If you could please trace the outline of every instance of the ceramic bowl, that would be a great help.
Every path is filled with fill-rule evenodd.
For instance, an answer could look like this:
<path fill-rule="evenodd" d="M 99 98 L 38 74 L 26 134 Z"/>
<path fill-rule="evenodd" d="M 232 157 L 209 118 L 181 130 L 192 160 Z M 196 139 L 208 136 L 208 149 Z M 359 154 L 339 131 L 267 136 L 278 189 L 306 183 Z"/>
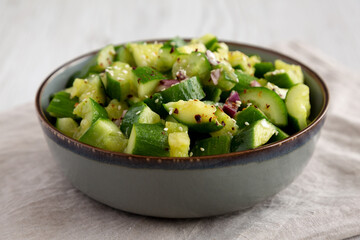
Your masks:
<path fill-rule="evenodd" d="M 301 65 L 304 73 L 306 84 L 311 88 L 311 124 L 303 130 L 284 140 L 263 146 L 256 149 L 214 156 L 180 158 L 141 156 L 112 152 L 93 147 L 70 138 L 61 133 L 49 122 L 45 110 L 49 103 L 50 95 L 64 88 L 69 77 L 84 66 L 96 52 L 92 52 L 76 58 L 66 63 L 57 69 L 47 77 L 38 90 L 36 98 L 36 107 L 41 126 L 53 157 L 73 186 L 92 198 L 114 208 L 133 213 L 150 216 L 170 218 L 193 218 L 219 215 L 247 208 L 273 196 L 293 182 L 296 177 L 301 173 L 313 154 L 322 127 L 324 123 L 329 101 L 329 94 L 324 82 L 316 73 L 303 64 L 289 57 L 271 50 L 253 46 L 231 42 L 226 42 L 231 50 L 239 50 L 247 54 L 256 54 L 266 61 L 281 59 L 287 62 Z"/>

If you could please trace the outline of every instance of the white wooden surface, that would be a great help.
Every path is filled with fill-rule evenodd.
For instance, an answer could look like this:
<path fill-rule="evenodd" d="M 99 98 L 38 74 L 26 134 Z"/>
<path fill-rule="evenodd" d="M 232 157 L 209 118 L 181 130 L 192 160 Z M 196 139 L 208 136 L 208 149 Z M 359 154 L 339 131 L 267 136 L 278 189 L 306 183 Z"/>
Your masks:
<path fill-rule="evenodd" d="M 176 35 L 187 37 L 197 36 L 210 32 L 223 39 L 245 42 L 265 46 L 271 46 L 276 43 L 298 41 L 311 45 L 352 68 L 358 69 L 360 52 L 360 1 L 355 0 L 337 1 L 320 0 L 322 1 L 292 1 L 278 0 L 274 1 L 206 0 L 193 0 L 171 1 L 164 0 L 142 1 L 138 0 L 114 1 L 82 1 L 0 0 L 0 111 L 12 108 L 18 104 L 33 101 L 36 90 L 45 77 L 57 67 L 66 61 L 86 52 L 99 48 L 109 43 L 118 43 L 140 39 L 172 37 Z"/>

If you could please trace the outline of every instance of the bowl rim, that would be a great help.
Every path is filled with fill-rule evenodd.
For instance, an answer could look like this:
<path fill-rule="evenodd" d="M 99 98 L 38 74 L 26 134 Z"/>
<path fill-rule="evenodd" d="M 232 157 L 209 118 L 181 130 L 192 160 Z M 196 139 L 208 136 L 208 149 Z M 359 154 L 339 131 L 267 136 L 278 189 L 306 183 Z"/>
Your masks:
<path fill-rule="evenodd" d="M 47 84 L 59 73 L 66 70 L 69 67 L 76 64 L 81 59 L 95 55 L 100 49 L 95 50 L 81 55 L 64 63 L 48 75 L 39 87 L 36 94 L 35 101 L 36 112 L 41 124 L 52 133 L 55 137 L 68 143 L 92 153 L 111 158 L 111 163 L 123 165 L 123 161 L 130 161 L 129 164 L 133 165 L 135 160 L 141 163 L 154 163 L 157 165 L 172 162 L 190 164 L 202 162 L 203 165 L 205 160 L 209 165 L 213 161 L 217 161 L 221 158 L 221 161 L 228 160 L 231 162 L 235 160 L 243 159 L 247 156 L 259 153 L 265 153 L 280 146 L 286 147 L 285 146 L 292 143 L 298 138 L 310 133 L 310 132 L 322 123 L 327 113 L 330 99 L 328 87 L 319 75 L 306 65 L 299 61 L 282 53 L 278 52 L 274 50 L 245 43 L 223 40 L 219 40 L 220 42 L 224 42 L 230 46 L 242 48 L 252 49 L 269 53 L 277 56 L 281 59 L 286 61 L 287 60 L 296 64 L 300 65 L 303 71 L 305 70 L 315 81 L 320 88 L 324 99 L 321 109 L 317 116 L 311 122 L 307 127 L 283 140 L 267 144 L 257 148 L 238 152 L 234 152 L 223 154 L 205 156 L 187 157 L 168 157 L 146 156 L 115 152 L 106 150 L 86 144 L 65 135 L 55 128 L 48 120 L 41 107 L 41 96 Z M 149 40 L 137 41 L 132 42 L 164 42 L 171 39 L 147 39 Z M 93 159 L 99 161 L 104 161 L 94 157 Z M 116 44 L 116 46 L 125 44 L 125 43 Z M 190 41 L 186 37 L 185 41 Z"/>

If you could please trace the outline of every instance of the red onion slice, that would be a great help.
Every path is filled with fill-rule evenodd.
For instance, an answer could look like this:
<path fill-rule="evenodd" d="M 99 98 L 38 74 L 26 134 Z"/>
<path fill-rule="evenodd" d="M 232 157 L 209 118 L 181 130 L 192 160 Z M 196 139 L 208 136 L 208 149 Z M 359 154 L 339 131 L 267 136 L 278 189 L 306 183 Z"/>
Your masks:
<path fill-rule="evenodd" d="M 238 92 L 233 90 L 230 94 L 226 101 L 227 102 L 232 102 L 236 103 L 236 101 L 240 101 L 240 98 Z"/>
<path fill-rule="evenodd" d="M 214 69 L 216 70 L 212 70 L 210 75 L 211 79 L 215 86 L 216 85 L 218 84 L 218 81 L 220 77 L 221 73 L 221 69 Z"/>
<path fill-rule="evenodd" d="M 252 82 L 251 80 L 250 86 L 253 87 L 261 87 L 261 85 L 258 81 L 254 80 Z"/>

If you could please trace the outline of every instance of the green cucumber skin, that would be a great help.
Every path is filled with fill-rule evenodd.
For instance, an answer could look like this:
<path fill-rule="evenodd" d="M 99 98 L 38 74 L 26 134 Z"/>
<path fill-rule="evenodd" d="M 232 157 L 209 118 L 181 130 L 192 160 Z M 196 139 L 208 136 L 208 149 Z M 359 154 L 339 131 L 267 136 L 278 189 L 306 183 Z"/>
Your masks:
<path fill-rule="evenodd" d="M 127 141 L 116 125 L 109 119 L 99 118 L 96 122 L 92 124 L 90 128 L 80 137 L 79 141 L 87 144 L 107 150 L 121 152 L 126 148 Z"/>
<path fill-rule="evenodd" d="M 46 110 L 51 116 L 61 118 L 65 118 L 67 117 L 72 118 L 76 118 L 76 115 L 73 114 L 73 109 L 74 111 L 75 106 L 78 102 L 78 98 L 76 96 L 72 99 L 70 98 L 70 94 L 66 92 L 62 91 L 57 93 L 56 93 L 52 100 L 51 100 L 49 105 Z"/>
<path fill-rule="evenodd" d="M 122 121 L 120 128 L 127 138 L 129 138 L 132 128 L 134 123 L 138 122 L 138 120 L 140 116 L 141 115 L 136 113 L 140 113 L 148 106 L 143 102 L 138 102 L 131 106 L 127 112 L 126 113 Z"/>
<path fill-rule="evenodd" d="M 222 95 L 222 90 L 219 88 L 218 87 L 209 85 L 210 86 L 205 86 L 204 85 L 203 90 L 205 93 L 205 98 L 202 100 L 206 100 L 215 102 L 219 102 L 220 101 L 221 93 Z"/>
<path fill-rule="evenodd" d="M 250 102 L 261 110 L 274 125 L 281 127 L 285 127 L 288 123 L 287 110 L 284 101 L 274 92 L 266 88 L 262 87 L 253 87 L 242 90 L 244 91 L 239 92 L 240 99 L 244 105 Z"/>
<path fill-rule="evenodd" d="M 126 85 L 123 85 L 117 80 L 111 77 L 109 73 L 106 73 L 107 83 L 106 92 L 109 97 L 113 99 L 117 99 L 117 100 L 121 101 L 125 100 L 128 96 L 127 92 L 128 93 L 130 93 L 130 83 L 123 83 Z"/>
<path fill-rule="evenodd" d="M 147 66 L 142 66 L 144 67 L 136 67 L 133 71 L 133 72 L 138 78 L 138 80 L 139 84 L 143 84 L 147 83 L 151 81 L 159 81 L 167 78 L 162 74 L 156 70 L 152 68 Z"/>
<path fill-rule="evenodd" d="M 164 43 L 164 46 L 169 47 L 174 47 L 176 48 L 181 47 L 185 45 L 186 45 L 186 43 L 182 38 L 176 37 L 172 39 L 167 41 L 167 42 Z"/>
<path fill-rule="evenodd" d="M 123 45 L 116 48 L 116 53 L 115 61 L 119 61 L 122 62 L 127 63 L 131 66 L 135 66 L 135 61 L 132 55 L 126 46 L 123 46 Z"/>
<path fill-rule="evenodd" d="M 207 138 L 197 141 L 191 151 L 193 154 L 193 156 L 205 156 L 212 155 L 225 154 L 230 152 L 231 136 L 227 135 L 222 135 L 220 136 L 219 136 Z"/>
<path fill-rule="evenodd" d="M 257 63 L 254 65 L 255 71 L 254 76 L 258 78 L 264 78 L 264 75 L 268 72 L 274 71 L 275 69 L 275 67 L 272 62 L 259 62 L 261 63 Z"/>
<path fill-rule="evenodd" d="M 269 142 L 273 143 L 274 142 L 275 142 L 288 138 L 289 136 L 286 132 L 281 129 L 277 127 L 276 126 L 277 134 L 275 134 L 270 138 Z"/>
<path fill-rule="evenodd" d="M 144 99 L 144 102 L 151 110 L 160 115 L 160 117 L 164 119 L 167 115 L 168 117 L 168 113 L 163 106 L 164 101 L 162 96 L 161 93 L 156 93 L 151 96 L 151 97 Z"/>
<path fill-rule="evenodd" d="M 264 76 L 266 80 L 276 85 L 281 88 L 289 88 L 296 84 L 293 81 L 290 77 L 286 72 L 273 75 L 270 71 L 269 73 L 265 74 Z"/>
<path fill-rule="evenodd" d="M 242 129 L 251 124 L 259 120 L 264 119 L 268 120 L 268 119 L 264 113 L 263 113 L 258 109 L 253 106 L 250 106 L 245 109 L 237 113 L 234 118 L 236 120 L 237 124 L 239 127 L 239 129 Z"/>
<path fill-rule="evenodd" d="M 234 86 L 232 90 L 238 91 L 243 89 L 246 88 L 250 87 L 251 82 L 255 80 L 257 80 L 259 79 L 255 77 L 241 71 L 237 70 L 235 72 L 236 76 L 237 75 L 239 82 Z"/>
<path fill-rule="evenodd" d="M 188 79 L 180 82 L 180 83 L 173 85 L 169 88 L 165 90 L 160 92 L 161 95 L 163 100 L 163 103 L 174 102 L 181 100 L 187 101 L 186 100 L 196 99 L 200 100 L 204 98 L 205 94 L 200 83 L 200 82 L 197 77 L 192 77 Z"/>
<path fill-rule="evenodd" d="M 145 124 L 135 123 L 133 126 L 133 131 L 131 131 L 132 134 L 136 134 L 135 139 L 135 143 L 131 153 L 137 155 L 150 155 L 154 156 L 165 157 L 169 156 L 168 133 L 164 130 L 164 126 L 160 124 Z"/>

